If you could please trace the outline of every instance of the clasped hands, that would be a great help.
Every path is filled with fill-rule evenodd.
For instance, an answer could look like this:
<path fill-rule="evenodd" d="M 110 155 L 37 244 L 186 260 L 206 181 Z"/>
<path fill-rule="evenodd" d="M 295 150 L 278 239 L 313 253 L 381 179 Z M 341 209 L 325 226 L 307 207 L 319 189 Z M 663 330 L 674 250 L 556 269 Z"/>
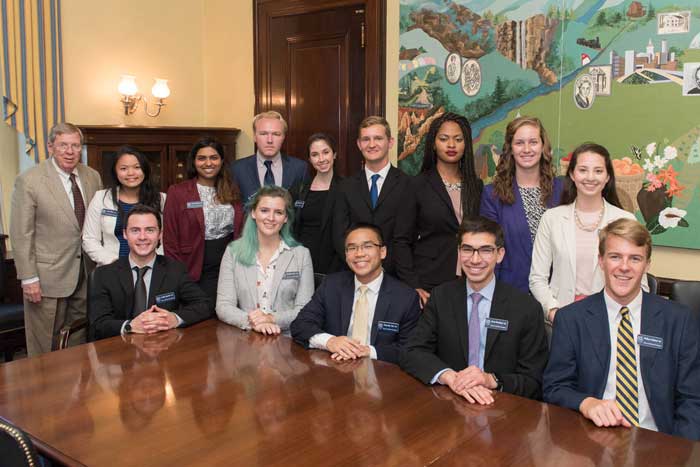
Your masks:
<path fill-rule="evenodd" d="M 331 352 L 331 358 L 337 361 L 352 360 L 360 358 L 369 357 L 371 353 L 370 346 L 362 344 L 358 341 L 347 336 L 334 336 L 329 339 L 326 344 L 327 349 Z"/>
<path fill-rule="evenodd" d="M 490 373 L 486 373 L 476 366 L 472 365 L 458 372 L 450 369 L 446 371 L 439 377 L 439 381 L 443 384 L 447 385 L 454 393 L 464 397 L 469 403 L 477 403 L 483 405 L 488 405 L 494 402 L 492 392 L 497 386 L 497 382 Z"/>
<path fill-rule="evenodd" d="M 178 326 L 178 320 L 175 314 L 157 306 L 158 305 L 154 305 L 141 313 L 130 322 L 132 332 L 140 334 L 151 334 L 172 329 Z"/>
<path fill-rule="evenodd" d="M 251 328 L 255 331 L 265 335 L 277 335 L 281 333 L 281 328 L 275 323 L 275 319 L 273 315 L 264 312 L 258 309 L 248 312 L 248 320 Z"/>
<path fill-rule="evenodd" d="M 629 422 L 623 415 L 615 400 L 603 399 L 599 399 L 592 397 L 586 397 L 581 403 L 578 410 L 588 419 L 592 421 L 597 427 L 605 427 L 620 426 L 629 427 L 633 426 Z"/>

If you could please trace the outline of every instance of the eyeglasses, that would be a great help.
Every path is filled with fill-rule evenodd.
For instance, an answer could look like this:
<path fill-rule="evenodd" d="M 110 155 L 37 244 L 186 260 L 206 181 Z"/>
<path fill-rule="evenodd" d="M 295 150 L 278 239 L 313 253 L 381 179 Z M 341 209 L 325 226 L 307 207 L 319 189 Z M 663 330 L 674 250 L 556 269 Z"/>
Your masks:
<path fill-rule="evenodd" d="M 383 245 L 371 242 L 366 242 L 359 245 L 354 244 L 346 245 L 345 250 L 346 254 L 353 254 L 357 252 L 361 253 L 365 251 L 369 252 L 375 249 L 375 248 L 379 248 L 383 246 Z"/>
<path fill-rule="evenodd" d="M 470 245 L 462 244 L 459 249 L 461 253 L 467 257 L 471 258 L 476 251 L 480 257 L 485 260 L 492 259 L 498 247 L 492 246 L 484 246 L 477 248 L 475 248 Z"/>
<path fill-rule="evenodd" d="M 82 145 L 78 144 L 73 144 L 61 143 L 54 146 L 54 147 L 61 152 L 66 152 L 69 148 L 73 150 L 75 152 L 81 151 L 82 147 Z"/>

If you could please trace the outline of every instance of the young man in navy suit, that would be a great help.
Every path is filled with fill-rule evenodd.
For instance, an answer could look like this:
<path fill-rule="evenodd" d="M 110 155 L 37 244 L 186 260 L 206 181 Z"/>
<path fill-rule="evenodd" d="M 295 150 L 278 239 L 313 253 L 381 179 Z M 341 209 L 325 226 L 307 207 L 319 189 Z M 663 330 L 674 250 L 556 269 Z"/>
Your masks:
<path fill-rule="evenodd" d="M 544 375 L 544 401 L 579 411 L 599 427 L 620 426 L 636 426 L 696 440 L 700 439 L 700 355 L 698 323 L 690 310 L 678 304 L 641 290 L 641 282 L 650 265 L 651 237 L 646 228 L 633 219 L 618 219 L 599 232 L 599 264 L 605 275 L 605 287 L 603 291 L 563 308 L 557 313 L 553 329 L 551 356 Z"/>
<path fill-rule="evenodd" d="M 307 163 L 302 160 L 279 153 L 286 137 L 287 125 L 281 114 L 275 111 L 267 111 L 254 116 L 253 125 L 254 136 L 257 149 L 257 153 L 233 162 L 231 168 L 232 175 L 241 192 L 244 204 L 261 186 L 270 185 L 277 185 L 288 189 L 296 183 L 305 181 L 309 178 Z"/>
<path fill-rule="evenodd" d="M 210 304 L 207 296 L 190 277 L 184 264 L 156 254 L 161 235 L 161 217 L 153 208 L 137 204 L 125 217 L 124 235 L 129 245 L 130 252 L 128 256 L 96 269 L 89 292 L 88 311 L 91 337 L 100 339 L 126 333 L 150 334 L 196 323 L 211 316 Z"/>
<path fill-rule="evenodd" d="M 502 391 L 534 399 L 541 398 L 542 375 L 547 359 L 547 341 L 539 304 L 532 297 L 505 283 L 496 280 L 494 270 L 505 256 L 504 236 L 500 225 L 489 219 L 479 217 L 463 221 L 458 231 L 459 245 L 459 259 L 465 278 L 459 278 L 435 287 L 413 332 L 401 352 L 400 364 L 403 369 L 426 384 L 443 384 L 471 403 L 490 404 L 494 402 L 493 391 Z"/>
<path fill-rule="evenodd" d="M 420 314 L 418 296 L 415 290 L 385 273 L 382 268 L 382 260 L 386 255 L 386 248 L 380 228 L 370 224 L 357 224 L 348 230 L 345 237 L 345 257 L 350 270 L 328 275 L 309 302 L 300 312 L 290 327 L 293 339 L 307 348 L 314 348 L 330 351 L 333 359 L 341 361 L 366 357 L 397 363 L 400 346 L 405 343 Z"/>

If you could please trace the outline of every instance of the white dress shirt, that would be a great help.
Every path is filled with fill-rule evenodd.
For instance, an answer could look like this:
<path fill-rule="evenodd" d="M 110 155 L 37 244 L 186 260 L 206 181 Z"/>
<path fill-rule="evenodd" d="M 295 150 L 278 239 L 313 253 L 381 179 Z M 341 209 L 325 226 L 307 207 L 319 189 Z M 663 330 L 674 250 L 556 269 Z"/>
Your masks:
<path fill-rule="evenodd" d="M 372 281 L 366 284 L 362 284 L 355 275 L 354 280 L 354 285 L 353 308 L 346 336 L 351 336 L 354 318 L 355 305 L 359 296 L 359 290 L 360 286 L 367 286 L 366 296 L 368 303 L 368 331 L 367 335 L 371 338 L 371 334 L 375 310 L 381 285 L 383 280 L 383 270 L 378 277 Z M 334 336 L 328 333 L 317 333 L 309 339 L 309 347 L 317 349 L 328 350 L 327 345 L 328 340 Z M 374 345 L 369 345 L 370 349 L 370 358 L 377 360 L 377 353 Z"/>
<path fill-rule="evenodd" d="M 274 312 L 272 300 L 272 285 L 278 260 L 283 251 L 292 249 L 281 239 L 277 249 L 273 254 L 266 267 L 263 267 L 257 254 L 256 256 L 256 263 L 257 279 L 256 284 L 257 302 L 257 308 L 263 312 L 269 314 Z"/>
<path fill-rule="evenodd" d="M 650 409 L 642 378 L 640 364 L 640 346 L 636 341 L 641 329 L 641 312 L 643 295 L 641 289 L 638 294 L 627 307 L 629 310 L 633 331 L 634 338 L 637 369 L 637 381 L 639 426 L 650 430 L 659 431 Z M 603 399 L 611 400 L 615 400 L 616 396 L 616 373 L 617 351 L 617 331 L 621 318 L 620 309 L 624 306 L 615 302 L 608 294 L 606 289 L 604 296 L 608 318 L 610 334 L 610 344 L 611 348 L 609 369 Z"/>
<path fill-rule="evenodd" d="M 283 166 L 280 152 L 271 158 L 267 158 L 261 155 L 259 151 L 256 154 L 256 160 L 260 185 L 261 187 L 265 186 L 264 180 L 267 169 L 264 162 L 268 160 L 272 161 L 271 169 L 275 180 L 275 185 L 282 186 Z"/>
<path fill-rule="evenodd" d="M 377 181 L 377 194 L 380 195 L 382 187 L 384 182 L 391 167 L 391 163 L 387 163 L 386 166 L 377 172 L 373 172 L 366 167 L 365 168 L 365 172 L 366 178 L 368 185 L 368 189 L 372 190 L 371 189 L 372 181 L 372 176 L 376 174 L 381 175 Z"/>

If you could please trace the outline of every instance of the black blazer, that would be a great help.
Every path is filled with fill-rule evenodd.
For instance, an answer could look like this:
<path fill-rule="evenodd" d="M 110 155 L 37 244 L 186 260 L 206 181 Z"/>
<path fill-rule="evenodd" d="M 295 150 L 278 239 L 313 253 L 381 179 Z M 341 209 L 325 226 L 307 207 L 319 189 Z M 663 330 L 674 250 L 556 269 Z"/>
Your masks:
<path fill-rule="evenodd" d="M 508 331 L 487 330 L 484 360 L 484 371 L 496 374 L 503 384 L 503 391 L 539 400 L 542 394 L 542 376 L 548 358 L 547 341 L 539 303 L 531 297 L 504 283 L 497 281 L 489 317 L 508 320 Z M 403 369 L 427 385 L 439 371 L 448 368 L 459 372 L 468 366 L 468 348 L 467 298 L 465 279 L 460 278 L 435 287 L 415 329 L 401 353 L 400 364 Z"/>
<path fill-rule="evenodd" d="M 399 279 L 415 288 L 422 288 L 429 291 L 435 286 L 454 279 L 456 275 L 457 257 L 458 250 L 456 237 L 461 220 L 458 222 L 451 200 L 437 169 L 434 168 L 411 179 L 402 208 L 398 214 L 393 238 L 394 256 L 394 266 Z"/>
<path fill-rule="evenodd" d="M 376 208 L 372 209 L 367 179 L 364 169 L 353 176 L 346 178 L 341 182 L 333 221 L 333 234 L 336 251 L 340 258 L 345 258 L 344 249 L 344 234 L 348 227 L 359 222 L 375 224 L 381 229 L 387 249 L 387 256 L 383 262 L 384 269 L 391 274 L 393 270 L 393 237 L 397 213 L 404 207 L 406 191 L 410 177 L 397 168 L 391 166 L 380 192 Z"/>
<path fill-rule="evenodd" d="M 134 294 L 133 272 L 130 268 L 128 257 L 123 257 L 113 263 L 100 267 L 95 270 L 89 293 L 89 308 L 88 313 L 91 338 L 98 339 L 119 335 L 124 321 L 133 318 L 132 313 Z M 156 297 L 174 293 L 174 297 L 162 302 L 158 306 L 175 313 L 184 321 L 183 327 L 211 317 L 212 311 L 207 296 L 188 275 L 185 265 L 173 259 L 158 255 L 155 261 L 150 283 L 148 297 L 148 306 L 156 305 Z"/>
<path fill-rule="evenodd" d="M 347 336 L 352 313 L 354 293 L 354 274 L 349 271 L 342 271 L 327 276 L 310 301 L 299 313 L 290 326 L 292 338 L 308 349 L 310 337 L 320 333 L 327 333 L 337 336 Z M 399 349 L 406 342 L 418 319 L 420 312 L 417 292 L 385 273 L 381 285 L 374 315 L 370 339 L 370 344 L 375 347 L 378 359 L 398 364 Z M 382 331 L 378 328 L 382 321 Z M 383 325 L 388 322 L 390 326 Z"/>
<path fill-rule="evenodd" d="M 310 251 L 312 259 L 314 272 L 325 274 L 343 269 L 344 261 L 337 256 L 333 243 L 333 229 L 332 222 L 340 185 L 342 178 L 334 173 L 328 192 L 323 211 L 321 227 L 320 245 L 305 245 Z M 301 181 L 292 186 L 289 191 L 294 200 L 294 209 L 295 213 L 293 227 L 294 236 L 298 241 L 302 229 L 304 204 L 310 191 L 311 181 Z"/>

